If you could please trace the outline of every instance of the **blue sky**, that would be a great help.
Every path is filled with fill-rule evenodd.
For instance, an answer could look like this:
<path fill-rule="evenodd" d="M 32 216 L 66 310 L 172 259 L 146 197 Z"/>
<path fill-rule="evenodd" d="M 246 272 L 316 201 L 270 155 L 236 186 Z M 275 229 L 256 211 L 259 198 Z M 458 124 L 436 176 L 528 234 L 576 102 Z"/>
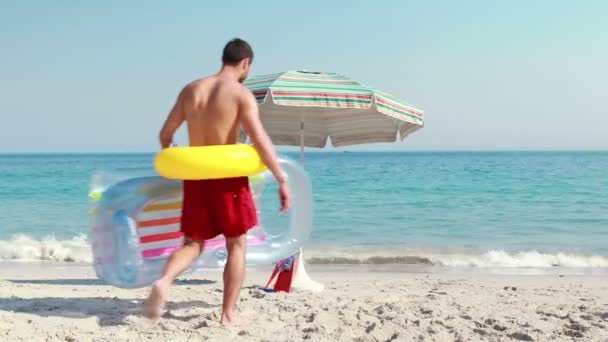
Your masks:
<path fill-rule="evenodd" d="M 253 75 L 298 69 L 338 72 L 402 98 L 426 111 L 426 127 L 398 145 L 372 145 L 365 149 L 420 150 L 573 149 L 608 149 L 608 19 L 608 1 L 321 1 L 313 0 L 304 2 L 274 1 L 253 2 L 245 1 L 104 1 L 92 2 L 52 1 L 0 1 L 0 152 L 50 152 L 155 151 L 158 147 L 157 132 L 181 87 L 188 81 L 218 71 L 221 49 L 228 39 L 238 36 L 250 41 L 256 53 Z M 186 142 L 182 131 L 177 139 Z"/>

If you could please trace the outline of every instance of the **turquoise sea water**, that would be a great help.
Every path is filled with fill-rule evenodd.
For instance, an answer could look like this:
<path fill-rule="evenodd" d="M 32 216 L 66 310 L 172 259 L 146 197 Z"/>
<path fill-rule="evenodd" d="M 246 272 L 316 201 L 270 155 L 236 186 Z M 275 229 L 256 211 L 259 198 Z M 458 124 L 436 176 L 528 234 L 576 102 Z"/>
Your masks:
<path fill-rule="evenodd" d="M 307 153 L 305 167 L 310 174 L 315 198 L 315 223 L 307 248 L 309 257 L 320 263 L 349 262 L 413 262 L 418 259 L 446 265 L 516 267 L 608 267 L 608 152 L 467 152 L 457 153 Z M 128 155 L 0 155 L 0 259 L 42 259 L 86 261 L 90 258 L 86 236 L 89 232 L 87 195 L 92 175 L 100 170 L 116 176 L 152 175 L 152 154 Z M 265 192 L 262 207 L 263 223 L 278 231 L 288 221 L 276 213 L 277 202 L 273 187 L 269 185 Z"/>

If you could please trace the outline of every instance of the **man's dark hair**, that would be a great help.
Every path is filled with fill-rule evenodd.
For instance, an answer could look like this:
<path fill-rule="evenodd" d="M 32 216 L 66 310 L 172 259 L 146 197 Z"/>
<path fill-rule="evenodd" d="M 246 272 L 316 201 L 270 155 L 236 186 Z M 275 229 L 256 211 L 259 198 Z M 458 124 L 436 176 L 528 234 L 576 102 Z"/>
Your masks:
<path fill-rule="evenodd" d="M 250 45 L 245 41 L 239 38 L 235 38 L 227 43 L 223 51 L 222 61 L 224 64 L 233 66 L 239 63 L 246 58 L 250 58 L 251 62 L 253 59 L 253 51 Z"/>

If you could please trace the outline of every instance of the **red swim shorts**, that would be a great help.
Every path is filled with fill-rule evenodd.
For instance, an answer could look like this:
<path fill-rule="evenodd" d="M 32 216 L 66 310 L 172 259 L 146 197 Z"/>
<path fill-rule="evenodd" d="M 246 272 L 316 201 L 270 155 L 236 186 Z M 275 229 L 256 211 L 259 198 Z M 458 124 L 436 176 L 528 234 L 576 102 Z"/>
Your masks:
<path fill-rule="evenodd" d="M 210 180 L 184 180 L 181 225 L 181 230 L 186 237 L 197 240 L 209 240 L 221 234 L 228 238 L 237 237 L 244 234 L 257 224 L 257 215 L 255 206 L 249 186 L 249 181 L 247 177 Z"/>

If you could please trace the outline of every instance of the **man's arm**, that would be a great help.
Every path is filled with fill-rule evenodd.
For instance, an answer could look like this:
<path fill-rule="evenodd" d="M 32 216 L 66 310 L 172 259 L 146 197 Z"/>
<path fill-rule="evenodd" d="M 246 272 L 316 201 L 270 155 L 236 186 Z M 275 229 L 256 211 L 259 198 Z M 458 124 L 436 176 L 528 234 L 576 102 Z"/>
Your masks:
<path fill-rule="evenodd" d="M 255 98 L 251 92 L 244 88 L 245 94 L 239 110 L 239 119 L 245 131 L 249 136 L 257 149 L 263 161 L 275 178 L 279 184 L 286 183 L 286 179 L 281 170 L 272 141 L 265 130 L 260 120 L 258 107 Z"/>
<path fill-rule="evenodd" d="M 173 107 L 164 123 L 159 135 L 160 141 L 162 148 L 166 148 L 170 146 L 173 140 L 173 137 L 176 131 L 181 125 L 185 119 L 185 114 L 183 109 L 184 105 L 184 101 L 186 96 L 187 88 L 184 88 L 180 93 Z"/>

